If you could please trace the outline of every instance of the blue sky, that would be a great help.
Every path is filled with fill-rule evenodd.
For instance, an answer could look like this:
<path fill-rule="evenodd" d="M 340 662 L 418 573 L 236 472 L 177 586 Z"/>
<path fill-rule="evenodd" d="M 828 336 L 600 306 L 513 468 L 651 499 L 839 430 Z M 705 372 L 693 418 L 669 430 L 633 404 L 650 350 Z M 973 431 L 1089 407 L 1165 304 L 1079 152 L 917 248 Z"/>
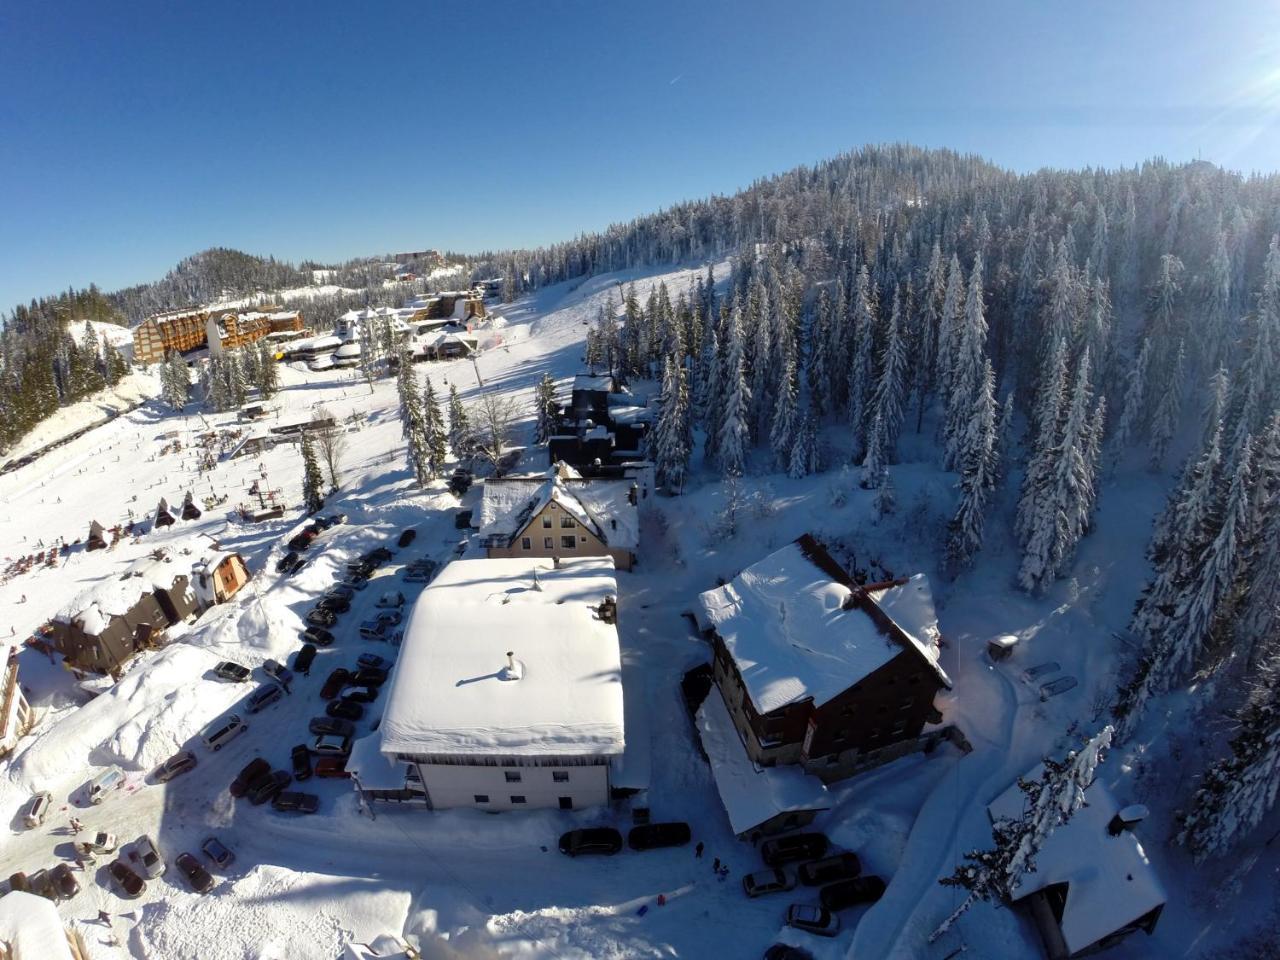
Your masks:
<path fill-rule="evenodd" d="M 0 8 L 0 312 L 21 300 L 94 281 L 107 289 L 158 278 L 183 256 L 217 244 L 293 260 L 324 260 L 426 247 L 471 251 L 552 242 L 688 198 L 733 191 L 755 178 L 871 142 L 904 141 L 976 152 L 1010 168 L 1130 165 L 1154 155 L 1214 161 L 1241 170 L 1274 170 L 1280 158 L 1280 7 L 1272 3 L 796 2 L 507 2 L 362 4 L 257 2 L 107 4 L 67 0 L 59 5 L 9 3 Z"/>

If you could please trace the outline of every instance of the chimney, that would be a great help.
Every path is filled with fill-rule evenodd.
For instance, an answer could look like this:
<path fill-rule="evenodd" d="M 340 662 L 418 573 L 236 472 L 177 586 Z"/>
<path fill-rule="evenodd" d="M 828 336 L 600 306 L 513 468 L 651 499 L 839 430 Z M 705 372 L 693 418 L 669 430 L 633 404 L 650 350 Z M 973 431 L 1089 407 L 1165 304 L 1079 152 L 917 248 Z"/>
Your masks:
<path fill-rule="evenodd" d="M 532 589 L 541 593 L 542 588 L 536 567 L 535 567 L 533 573 L 533 580 Z"/>
<path fill-rule="evenodd" d="M 617 605 L 616 598 L 611 595 L 607 595 L 602 601 L 598 608 L 598 614 L 601 621 L 608 624 L 615 624 L 617 621 Z"/>
<path fill-rule="evenodd" d="M 1109 836 L 1117 836 L 1127 830 L 1132 830 L 1149 815 L 1147 806 L 1140 804 L 1131 804 L 1117 812 L 1110 821 L 1107 828 Z"/>
<path fill-rule="evenodd" d="M 517 681 L 523 678 L 523 665 L 515 660 L 513 651 L 507 651 L 507 664 L 498 674 L 499 679 L 505 681 Z"/>

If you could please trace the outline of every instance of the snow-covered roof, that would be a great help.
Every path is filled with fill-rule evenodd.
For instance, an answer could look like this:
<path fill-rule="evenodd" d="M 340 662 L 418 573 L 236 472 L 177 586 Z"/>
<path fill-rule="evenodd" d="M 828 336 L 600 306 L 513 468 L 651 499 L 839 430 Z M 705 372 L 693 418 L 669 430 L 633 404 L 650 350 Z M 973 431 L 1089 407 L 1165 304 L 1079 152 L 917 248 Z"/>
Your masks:
<path fill-rule="evenodd" d="M 485 481 L 481 505 L 480 537 L 503 539 L 509 544 L 548 503 L 555 502 L 607 545 L 619 549 L 635 550 L 639 541 L 639 510 L 629 501 L 631 480 L 603 480 L 561 479 L 554 466 L 549 477 L 509 478 Z"/>
<path fill-rule="evenodd" d="M 97 582 L 78 593 L 55 614 L 53 619 L 64 624 L 79 620 L 84 633 L 97 636 L 106 628 L 113 617 L 125 615 L 138 603 L 142 596 L 158 589 L 170 589 L 178 576 L 186 576 L 188 572 L 171 559 L 153 559 L 148 557 L 135 562 L 120 576 L 113 576 Z"/>
<path fill-rule="evenodd" d="M 359 358 L 362 354 L 362 350 L 359 342 L 346 342 L 337 348 L 334 354 L 335 359 Z"/>
<path fill-rule="evenodd" d="M 607 374 L 601 375 L 579 374 L 574 377 L 572 390 L 600 391 L 613 392 L 615 383 L 614 378 Z"/>
<path fill-rule="evenodd" d="M 421 594 L 408 619 L 381 727 L 383 754 L 454 754 L 617 755 L 624 749 L 624 723 L 620 655 L 616 626 L 599 619 L 596 608 L 605 597 L 618 595 L 614 565 L 611 558 L 586 558 L 558 562 L 522 558 L 457 560 L 447 565 Z M 513 652 L 521 677 L 503 680 L 508 650 Z"/>
<path fill-rule="evenodd" d="M 278 321 L 291 320 L 296 319 L 299 315 L 299 311 L 295 310 L 289 310 L 287 311 L 282 311 L 274 312 L 269 315 L 271 320 Z"/>
<path fill-rule="evenodd" d="M 919 654 L 946 685 L 951 683 L 923 642 L 910 633 L 902 640 L 882 627 L 855 594 L 855 588 L 817 542 L 805 536 L 743 570 L 729 583 L 701 594 L 694 612 L 701 630 L 715 629 L 735 661 L 757 711 L 766 713 L 809 697 L 819 707 L 907 650 Z M 894 601 L 904 619 L 913 619 L 914 630 L 925 636 L 931 635 L 923 622 L 924 602 L 919 588 Z M 928 596 L 926 579 L 923 596 Z"/>
<path fill-rule="evenodd" d="M 12 891 L 0 900 L 0 942 L 8 946 L 10 952 L 5 955 L 15 960 L 72 960 L 72 955 L 63 924 L 53 903 L 44 897 L 21 891 Z"/>
<path fill-rule="evenodd" d="M 1139 839 L 1132 830 L 1124 830 L 1112 837 L 1107 828 L 1120 806 L 1105 785 L 1095 780 L 1085 791 L 1085 804 L 1045 839 L 1034 859 L 1035 870 L 1024 874 L 1012 894 L 1014 902 L 1056 883 L 1069 885 L 1059 929 L 1072 955 L 1130 924 L 1166 902 L 1166 893 Z M 1027 796 L 1015 782 L 987 807 L 992 819 L 1021 817 Z M 1023 777 L 1030 781 L 1043 777 L 1044 767 L 1039 764 Z"/>
<path fill-rule="evenodd" d="M 344 342 L 339 336 L 327 335 L 301 339 L 289 342 L 291 351 L 314 350 L 335 349 Z"/>
<path fill-rule="evenodd" d="M 759 768 L 750 760 L 717 686 L 713 685 L 697 713 L 696 720 L 703 748 L 707 754 L 716 786 L 735 834 L 744 834 L 781 813 L 830 808 L 830 801 L 826 787 L 816 776 L 805 773 L 799 766 L 787 764 Z"/>
<path fill-rule="evenodd" d="M 380 749 L 381 739 L 375 732 L 354 741 L 347 763 L 346 768 L 357 775 L 361 788 L 368 790 L 399 790 L 404 788 L 406 783 L 406 767 L 404 761 L 395 761 L 383 754 Z"/>
<path fill-rule="evenodd" d="M 945 684 L 951 686 L 950 679 L 940 665 L 940 632 L 929 580 L 925 574 L 916 574 L 903 583 L 867 591 L 869 595 L 876 603 L 902 630 L 920 653 L 929 661 Z"/>

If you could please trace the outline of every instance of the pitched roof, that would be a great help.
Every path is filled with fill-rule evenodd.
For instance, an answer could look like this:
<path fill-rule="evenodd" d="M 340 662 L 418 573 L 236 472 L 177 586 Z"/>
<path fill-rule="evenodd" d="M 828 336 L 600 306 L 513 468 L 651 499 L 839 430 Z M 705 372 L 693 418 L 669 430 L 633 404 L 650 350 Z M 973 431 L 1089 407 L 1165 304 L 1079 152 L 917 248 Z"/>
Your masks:
<path fill-rule="evenodd" d="M 639 538 L 638 508 L 630 502 L 632 481 L 626 480 L 588 480 L 552 469 L 548 477 L 489 479 L 484 484 L 480 521 L 480 538 L 491 538 L 508 547 L 535 516 L 549 503 L 554 502 L 576 519 L 605 545 L 619 549 L 636 549 Z"/>
<path fill-rule="evenodd" d="M 694 613 L 701 630 L 714 629 L 734 659 L 756 709 L 763 714 L 809 698 L 819 707 L 907 650 L 949 687 L 951 681 L 938 665 L 936 620 L 924 575 L 877 590 L 880 602 L 856 584 L 817 541 L 807 534 L 742 571 L 730 582 L 700 595 Z M 886 594 L 902 619 L 910 621 L 909 630 L 881 606 Z M 909 588 L 899 595 L 891 592 L 902 587 Z"/>

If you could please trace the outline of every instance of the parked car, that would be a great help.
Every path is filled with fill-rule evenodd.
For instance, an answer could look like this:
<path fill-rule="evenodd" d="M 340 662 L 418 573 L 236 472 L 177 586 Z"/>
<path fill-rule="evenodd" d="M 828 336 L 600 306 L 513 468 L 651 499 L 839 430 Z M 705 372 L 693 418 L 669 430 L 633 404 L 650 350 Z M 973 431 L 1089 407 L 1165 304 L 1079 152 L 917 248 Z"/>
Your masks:
<path fill-rule="evenodd" d="M 838 911 L 858 904 L 875 902 L 883 896 L 886 888 L 885 882 L 878 876 L 864 876 L 844 880 L 822 887 L 819 893 L 819 899 L 823 907 L 829 910 Z"/>
<path fill-rule="evenodd" d="M 182 751 L 161 763 L 152 774 L 156 783 L 165 783 L 182 774 L 191 771 L 197 764 L 197 757 L 190 751 Z"/>
<path fill-rule="evenodd" d="M 691 832 L 688 824 L 683 822 L 647 823 L 634 827 L 628 833 L 628 846 L 634 850 L 644 850 L 685 845 L 690 841 Z"/>
<path fill-rule="evenodd" d="M 369 574 L 373 571 L 364 571 L 362 572 L 349 572 L 347 576 L 343 579 L 342 584 L 356 591 L 363 591 L 368 585 L 370 579 Z"/>
<path fill-rule="evenodd" d="M 348 612 L 351 607 L 351 603 L 348 598 L 336 596 L 325 596 L 320 599 L 317 605 L 317 609 L 331 611 L 336 614 L 340 614 Z"/>
<path fill-rule="evenodd" d="M 320 691 L 320 697 L 327 700 L 336 697 L 351 676 L 351 671 L 340 667 L 334 669 L 329 675 Z"/>
<path fill-rule="evenodd" d="M 345 524 L 347 522 L 348 518 L 346 514 L 342 512 L 336 512 L 328 516 L 327 521 L 330 526 Z"/>
<path fill-rule="evenodd" d="M 211 836 L 205 839 L 201 848 L 203 853 L 220 869 L 225 870 L 233 863 L 235 858 L 234 853 L 216 838 Z"/>
<path fill-rule="evenodd" d="M 251 669 L 230 661 L 220 661 L 213 669 L 214 674 L 220 679 L 232 682 L 242 682 L 248 679 L 251 674 Z"/>
<path fill-rule="evenodd" d="M 353 736 L 355 729 L 354 724 L 347 719 L 327 717 L 313 717 L 309 723 L 309 731 L 314 735 L 326 735 Z"/>
<path fill-rule="evenodd" d="M 318 811 L 319 799 L 317 795 L 298 791 L 285 791 L 278 794 L 272 801 L 272 805 L 275 810 L 285 812 L 295 812 L 305 814 L 312 814 Z"/>
<path fill-rule="evenodd" d="M 175 864 L 193 891 L 202 894 L 206 894 L 214 887 L 214 879 L 194 855 L 187 852 L 182 852 L 175 858 Z"/>
<path fill-rule="evenodd" d="M 144 880 L 122 860 L 116 859 L 109 864 L 107 869 L 111 878 L 120 890 L 122 896 L 137 897 L 145 891 L 146 885 Z"/>
<path fill-rule="evenodd" d="M 224 745 L 236 736 L 248 730 L 248 726 L 237 714 L 228 714 L 209 723 L 201 732 L 200 737 L 205 746 L 215 752 L 219 751 Z"/>
<path fill-rule="evenodd" d="M 307 567 L 311 562 L 311 558 L 306 556 L 298 556 L 285 572 L 288 576 L 292 577 Z"/>
<path fill-rule="evenodd" d="M 245 709 L 248 713 L 255 714 L 281 699 L 283 695 L 282 688 L 274 684 L 261 686 L 246 698 L 244 702 Z"/>
<path fill-rule="evenodd" d="M 398 591 L 389 591 L 382 594 L 376 602 L 376 606 L 380 608 L 394 608 L 398 609 L 404 605 L 405 599 L 402 593 Z"/>
<path fill-rule="evenodd" d="M 331 598 L 344 599 L 350 601 L 354 596 L 355 591 L 349 586 L 345 584 L 339 583 L 329 587 L 322 596 L 326 598 L 333 597 Z"/>
<path fill-rule="evenodd" d="M 364 705 L 348 700 L 339 699 L 330 701 L 326 707 L 326 717 L 337 718 L 353 721 L 359 721 L 364 715 Z"/>
<path fill-rule="evenodd" d="M 302 551 L 308 548 L 317 535 L 315 531 L 311 529 L 305 529 L 287 541 L 287 545 L 290 551 Z"/>
<path fill-rule="evenodd" d="M 320 734 L 312 745 L 313 752 L 323 755 L 330 755 L 349 756 L 351 748 L 351 739 L 350 735 L 330 734 Z"/>
<path fill-rule="evenodd" d="M 371 653 L 362 653 L 357 658 L 356 662 L 358 668 L 371 668 L 389 670 L 392 664 L 391 661 L 378 655 Z"/>
<path fill-rule="evenodd" d="M 309 676 L 309 672 L 312 664 L 317 653 L 317 649 L 315 645 L 308 643 L 302 646 L 297 652 L 294 657 L 294 670 L 305 676 Z"/>
<path fill-rule="evenodd" d="M 407 569 L 403 573 L 403 580 L 407 583 L 420 583 L 425 584 L 429 582 L 432 576 L 431 572 L 421 568 Z"/>
<path fill-rule="evenodd" d="M 463 468 L 457 468 L 450 478 L 448 486 L 450 491 L 459 497 L 466 493 L 473 481 L 473 474 L 469 471 Z"/>
<path fill-rule="evenodd" d="M 58 899 L 58 894 L 48 870 L 41 868 L 28 876 L 29 892 L 53 900 Z"/>
<path fill-rule="evenodd" d="M 821 936 L 833 937 L 839 932 L 840 926 L 839 916 L 825 908 L 809 904 L 792 904 L 788 908 L 785 922 L 788 926 Z"/>
<path fill-rule="evenodd" d="M 399 536 L 397 542 L 398 548 L 404 548 L 410 545 L 416 537 L 417 533 L 416 529 L 412 528 L 407 528 Z"/>
<path fill-rule="evenodd" d="M 851 853 L 843 853 L 801 864 L 798 871 L 799 883 L 810 886 L 819 886 L 836 881 L 858 876 L 860 872 L 860 863 L 858 857 Z"/>
<path fill-rule="evenodd" d="M 275 770 L 259 778 L 259 779 L 250 785 L 247 795 L 253 805 L 260 805 L 270 800 L 292 781 L 291 775 L 283 770 Z"/>
<path fill-rule="evenodd" d="M 229 788 L 230 795 L 237 798 L 244 796 L 248 789 L 249 785 L 271 771 L 270 764 L 265 758 L 258 757 L 253 760 L 243 768 L 232 782 Z"/>
<path fill-rule="evenodd" d="M 369 686 L 380 686 L 385 683 L 388 678 L 388 670 L 378 667 L 363 667 L 353 674 L 348 683 L 352 685 Z"/>
<path fill-rule="evenodd" d="M 29 877 L 23 872 L 19 871 L 11 874 L 8 880 L 9 888 L 10 892 L 17 891 L 26 892 L 30 892 Z"/>
<path fill-rule="evenodd" d="M 94 805 L 102 803 L 111 792 L 123 785 L 125 778 L 123 771 L 119 768 L 113 766 L 94 777 L 88 784 L 87 793 L 89 802 Z"/>
<path fill-rule="evenodd" d="M 295 781 L 301 782 L 310 778 L 312 774 L 310 752 L 306 744 L 298 744 L 293 747 L 291 751 L 292 774 Z"/>
<path fill-rule="evenodd" d="M 377 564 L 381 564 L 390 560 L 394 553 L 389 549 L 385 547 L 376 547 L 365 554 L 362 559 Z"/>
<path fill-rule="evenodd" d="M 94 835 L 92 840 L 86 841 L 89 851 L 93 853 L 111 853 L 115 851 L 118 845 L 116 835 L 108 832 L 100 831 Z"/>
<path fill-rule="evenodd" d="M 787 944 L 777 943 L 767 948 L 763 956 L 763 960 L 813 960 L 813 955 L 807 950 Z"/>
<path fill-rule="evenodd" d="M 161 876 L 167 867 L 150 835 L 143 834 L 134 844 L 132 849 L 129 853 L 130 860 L 140 868 L 139 872 L 143 874 L 148 880 Z"/>
<path fill-rule="evenodd" d="M 398 625 L 402 622 L 403 616 L 400 610 L 396 609 L 394 610 L 382 610 L 375 614 L 374 620 L 387 624 L 389 626 L 394 626 Z"/>
<path fill-rule="evenodd" d="M 378 687 L 350 687 L 342 693 L 342 700 L 348 700 L 352 703 L 371 703 L 378 699 Z"/>
<path fill-rule="evenodd" d="M 299 561 L 300 557 L 299 552 L 291 550 L 287 553 L 278 561 L 276 569 L 278 573 L 290 574 L 292 571 L 293 566 Z"/>
<path fill-rule="evenodd" d="M 70 899 L 80 892 L 80 885 L 76 879 L 69 865 L 65 863 L 59 863 L 50 870 L 49 875 L 53 886 L 59 896 L 64 899 Z"/>
<path fill-rule="evenodd" d="M 309 612 L 305 618 L 306 622 L 313 626 L 330 627 L 336 624 L 337 620 L 337 614 L 332 610 L 321 607 L 317 607 Z"/>
<path fill-rule="evenodd" d="M 308 626 L 300 635 L 302 640 L 317 647 L 326 647 L 332 645 L 335 639 L 334 634 L 330 631 L 317 626 Z"/>
<path fill-rule="evenodd" d="M 47 791 L 42 791 L 33 795 L 24 809 L 23 814 L 24 825 L 28 828 L 34 828 L 40 826 L 44 821 L 51 807 L 52 801 L 51 794 Z"/>
<path fill-rule="evenodd" d="M 559 841 L 560 852 L 571 857 L 586 854 L 596 854 L 613 855 L 620 851 L 623 845 L 622 835 L 616 830 L 610 827 L 596 827 L 572 830 L 562 835 Z"/>
<path fill-rule="evenodd" d="M 376 619 L 370 619 L 361 622 L 359 629 L 359 633 L 362 638 L 368 640 L 386 640 L 391 629 L 390 626 Z"/>
<path fill-rule="evenodd" d="M 325 756 L 318 759 L 315 766 L 315 774 L 317 778 L 348 778 L 352 775 L 346 770 L 347 758 L 342 756 Z"/>
<path fill-rule="evenodd" d="M 377 561 L 369 558 L 366 554 L 366 556 L 347 561 L 346 568 L 350 575 L 362 576 L 367 579 L 377 568 Z"/>
<path fill-rule="evenodd" d="M 771 866 L 799 860 L 811 860 L 824 856 L 829 842 L 824 834 L 814 832 L 793 834 L 764 841 L 761 846 L 761 853 L 765 864 Z"/>
<path fill-rule="evenodd" d="M 795 878 L 785 871 L 779 868 L 772 868 L 745 875 L 742 880 L 743 889 L 747 896 L 753 898 L 773 893 L 788 891 L 794 888 L 796 884 Z"/>
<path fill-rule="evenodd" d="M 270 677 L 280 683 L 287 686 L 293 679 L 293 674 L 286 666 L 273 659 L 267 659 L 263 665 L 263 671 Z"/>

